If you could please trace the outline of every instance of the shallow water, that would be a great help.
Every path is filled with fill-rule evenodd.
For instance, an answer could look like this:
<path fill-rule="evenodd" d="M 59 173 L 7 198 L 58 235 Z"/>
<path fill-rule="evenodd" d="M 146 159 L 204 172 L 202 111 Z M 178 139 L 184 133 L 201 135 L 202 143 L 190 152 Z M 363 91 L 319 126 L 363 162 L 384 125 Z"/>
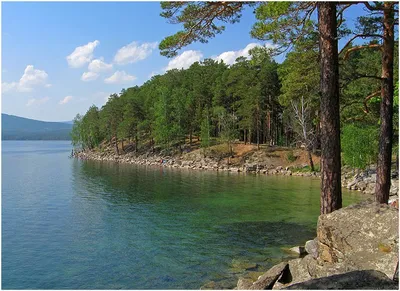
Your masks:
<path fill-rule="evenodd" d="M 319 180 L 300 177 L 259 176 L 229 173 L 181 170 L 76 160 L 68 158 L 71 148 L 69 142 L 57 141 L 2 141 L 2 289 L 198 289 L 208 281 L 225 282 L 223 286 L 232 287 L 243 270 L 236 265 L 243 260 L 258 263 L 258 270 L 266 269 L 288 255 L 281 248 L 301 244 L 315 236 L 315 228 L 319 211 Z M 360 194 L 344 192 L 344 201 L 346 205 L 361 199 Z"/>

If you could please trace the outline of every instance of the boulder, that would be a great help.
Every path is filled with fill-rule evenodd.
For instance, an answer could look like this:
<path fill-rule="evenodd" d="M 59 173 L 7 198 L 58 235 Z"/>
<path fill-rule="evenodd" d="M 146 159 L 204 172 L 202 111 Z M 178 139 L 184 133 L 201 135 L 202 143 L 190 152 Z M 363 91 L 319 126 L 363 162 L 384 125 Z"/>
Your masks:
<path fill-rule="evenodd" d="M 354 271 L 336 275 L 320 278 L 314 279 L 304 282 L 292 285 L 284 289 L 295 290 L 304 290 L 309 289 L 313 290 L 346 289 L 346 290 L 375 289 L 385 290 L 389 289 L 398 290 L 399 287 L 397 283 L 389 279 L 384 273 L 374 270 L 365 270 L 361 271 Z"/>
<path fill-rule="evenodd" d="M 314 240 L 310 240 L 305 243 L 305 251 L 309 254 L 314 258 L 317 258 L 318 256 L 318 240 L 316 237 Z"/>
<path fill-rule="evenodd" d="M 289 273 L 290 273 L 286 278 L 282 278 L 281 283 L 286 283 L 293 284 L 313 279 L 308 271 L 308 266 L 309 262 L 308 258 L 311 256 L 306 256 L 305 258 L 301 258 L 292 260 L 289 261 Z"/>
<path fill-rule="evenodd" d="M 387 205 L 369 201 L 362 202 L 319 217 L 317 229 L 317 235 L 319 243 L 319 259 L 329 263 L 339 263 L 344 262 L 359 270 L 377 270 L 386 274 L 389 278 L 393 278 L 396 270 L 396 265 L 398 261 L 398 241 L 399 237 L 398 228 L 399 222 L 398 209 Z"/>
<path fill-rule="evenodd" d="M 252 286 L 253 282 L 251 279 L 245 278 L 240 277 L 237 284 L 237 290 L 247 290 Z"/>
<path fill-rule="evenodd" d="M 251 290 L 261 290 L 272 289 L 272 288 L 274 284 L 285 270 L 287 270 L 288 266 L 288 262 L 283 262 L 279 264 L 274 266 L 261 276 L 260 276 L 258 280 L 253 283 L 248 289 Z"/>

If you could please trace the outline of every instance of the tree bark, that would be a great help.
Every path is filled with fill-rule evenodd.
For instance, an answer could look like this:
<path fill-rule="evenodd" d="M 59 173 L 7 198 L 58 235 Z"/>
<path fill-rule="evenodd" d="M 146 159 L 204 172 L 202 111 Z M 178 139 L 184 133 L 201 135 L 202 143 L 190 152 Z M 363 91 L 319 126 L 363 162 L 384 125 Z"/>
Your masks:
<path fill-rule="evenodd" d="M 381 120 L 379 143 L 379 150 L 377 166 L 377 172 L 375 194 L 375 200 L 380 203 L 388 203 L 390 187 L 391 185 L 391 172 L 393 121 L 393 96 L 394 92 L 393 75 L 394 36 L 394 18 L 393 3 L 389 2 L 384 2 L 383 19 L 383 41 L 382 64 L 381 98 L 380 111 L 380 122 Z"/>
<path fill-rule="evenodd" d="M 313 161 L 312 156 L 311 150 L 306 151 L 308 152 L 308 156 L 309 160 L 310 168 L 312 172 L 315 172 L 315 169 Z"/>
<path fill-rule="evenodd" d="M 117 135 L 115 135 L 115 147 L 117 155 L 119 155 L 118 142 Z"/>
<path fill-rule="evenodd" d="M 342 207 L 341 180 L 340 134 L 339 101 L 339 75 L 338 54 L 337 31 L 336 8 L 337 3 L 333 2 L 318 2 L 319 45 L 320 49 L 321 83 L 321 144 L 322 148 L 321 157 L 321 187 L 320 210 L 321 214 L 325 214 L 330 213 Z"/>
<path fill-rule="evenodd" d="M 138 149 L 138 137 L 136 132 L 135 134 L 135 153 L 137 153 Z"/>

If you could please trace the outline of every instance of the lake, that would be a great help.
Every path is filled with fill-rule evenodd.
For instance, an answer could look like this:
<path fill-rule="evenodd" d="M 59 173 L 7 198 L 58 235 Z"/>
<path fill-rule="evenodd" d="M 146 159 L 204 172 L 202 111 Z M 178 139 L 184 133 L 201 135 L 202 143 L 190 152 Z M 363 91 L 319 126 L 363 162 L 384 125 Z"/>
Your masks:
<path fill-rule="evenodd" d="M 225 173 L 116 164 L 70 159 L 71 146 L 68 141 L 2 141 L 2 289 L 198 289 L 207 282 L 214 281 L 233 288 L 242 272 L 241 263 L 258 263 L 256 270 L 264 270 L 288 256 L 281 248 L 302 244 L 316 236 L 315 230 L 319 211 L 319 180 L 301 177 L 257 176 L 250 174 Z M 344 192 L 344 205 L 361 200 L 362 196 L 357 193 Z"/>

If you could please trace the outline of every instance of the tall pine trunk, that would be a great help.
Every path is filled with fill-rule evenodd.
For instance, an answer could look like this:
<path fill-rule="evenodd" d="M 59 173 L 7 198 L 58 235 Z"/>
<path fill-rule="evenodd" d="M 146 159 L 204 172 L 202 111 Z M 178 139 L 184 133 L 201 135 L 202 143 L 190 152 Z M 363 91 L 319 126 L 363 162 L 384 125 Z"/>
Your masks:
<path fill-rule="evenodd" d="M 341 180 L 340 134 L 339 103 L 339 78 L 337 31 L 336 8 L 337 3 L 333 2 L 318 2 L 319 45 L 320 51 L 321 81 L 321 143 L 322 147 L 321 158 L 321 187 L 320 210 L 321 214 L 325 214 L 330 213 L 342 207 Z"/>
<path fill-rule="evenodd" d="M 383 21 L 383 42 L 382 65 L 381 97 L 380 114 L 380 122 L 381 120 L 379 143 L 379 150 L 377 166 L 377 173 L 375 193 L 375 200 L 380 203 L 388 203 L 391 180 L 392 139 L 393 123 L 393 94 L 394 90 L 393 77 L 393 66 L 394 44 L 394 18 L 393 3 L 385 2 L 384 4 Z"/>

